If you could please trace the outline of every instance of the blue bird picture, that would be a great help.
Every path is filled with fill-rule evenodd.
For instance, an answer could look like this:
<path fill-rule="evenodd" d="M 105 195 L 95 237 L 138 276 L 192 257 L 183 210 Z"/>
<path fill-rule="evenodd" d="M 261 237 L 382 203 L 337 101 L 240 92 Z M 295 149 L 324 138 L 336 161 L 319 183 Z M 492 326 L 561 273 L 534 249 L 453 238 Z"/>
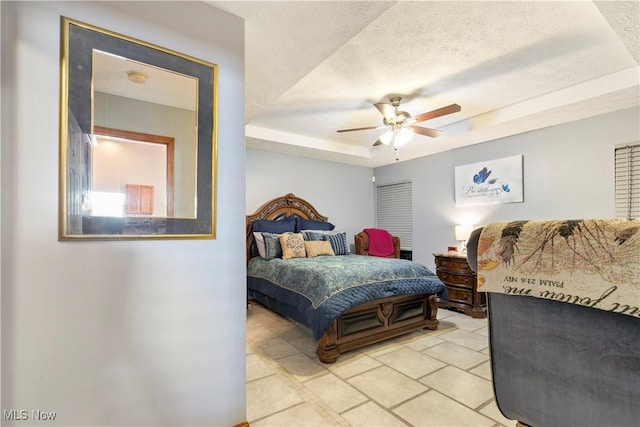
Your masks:
<path fill-rule="evenodd" d="M 508 192 L 510 192 L 510 189 L 508 184 L 503 184 L 502 187 L 503 191 Z"/>
<path fill-rule="evenodd" d="M 481 184 L 485 182 L 491 173 L 493 171 L 489 171 L 488 172 L 487 167 L 485 167 L 472 177 L 475 184 Z"/>

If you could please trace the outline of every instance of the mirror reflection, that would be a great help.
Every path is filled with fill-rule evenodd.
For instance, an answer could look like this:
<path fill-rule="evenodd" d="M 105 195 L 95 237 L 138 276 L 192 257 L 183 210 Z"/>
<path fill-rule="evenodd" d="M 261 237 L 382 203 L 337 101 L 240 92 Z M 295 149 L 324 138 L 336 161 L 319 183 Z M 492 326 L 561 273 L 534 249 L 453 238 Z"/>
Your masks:
<path fill-rule="evenodd" d="M 95 216 L 136 216 L 195 218 L 196 210 L 197 98 L 197 79 L 94 49 L 93 54 L 93 134 L 91 146 L 91 191 L 90 196 L 91 214 Z"/>
<path fill-rule="evenodd" d="M 112 129 L 98 127 L 94 126 L 94 137 L 91 150 L 91 200 L 90 207 L 92 216 L 110 216 L 121 217 L 127 215 L 144 215 L 158 217 L 172 217 L 174 212 L 173 195 L 173 174 L 174 142 L 173 138 L 166 138 L 166 143 L 149 141 L 155 136 L 124 131 L 116 132 Z M 112 136 L 119 133 L 122 137 Z"/>

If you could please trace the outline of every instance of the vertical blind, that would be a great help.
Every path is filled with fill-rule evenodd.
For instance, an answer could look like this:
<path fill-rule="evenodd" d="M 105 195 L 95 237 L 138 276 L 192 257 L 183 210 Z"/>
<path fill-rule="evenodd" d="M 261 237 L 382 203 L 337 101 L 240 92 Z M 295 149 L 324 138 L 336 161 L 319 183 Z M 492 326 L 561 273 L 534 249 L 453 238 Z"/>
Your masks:
<path fill-rule="evenodd" d="M 615 151 L 615 205 L 616 217 L 625 218 L 640 218 L 640 144 L 616 147 Z"/>
<path fill-rule="evenodd" d="M 386 185 L 381 185 L 377 187 L 377 227 L 389 231 L 391 234 L 400 237 L 401 249 L 406 250 L 412 250 L 412 182 L 403 182 Z"/>

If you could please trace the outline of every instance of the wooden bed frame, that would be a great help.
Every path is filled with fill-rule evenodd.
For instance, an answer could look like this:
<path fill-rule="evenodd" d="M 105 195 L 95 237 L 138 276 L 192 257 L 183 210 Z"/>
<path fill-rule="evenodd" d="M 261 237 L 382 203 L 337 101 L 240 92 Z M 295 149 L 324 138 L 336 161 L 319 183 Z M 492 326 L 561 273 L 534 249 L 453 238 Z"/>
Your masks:
<path fill-rule="evenodd" d="M 436 294 L 422 294 L 420 295 L 398 296 L 371 301 L 352 308 L 331 323 L 324 335 L 319 339 L 316 354 L 323 363 L 334 363 L 341 353 L 421 329 L 429 329 L 434 330 L 438 328 Z M 304 218 L 319 221 L 327 221 L 327 217 L 322 215 L 307 201 L 290 193 L 284 196 L 276 198 L 266 203 L 253 214 L 246 217 L 247 262 L 251 256 L 251 249 L 254 239 L 251 229 L 252 221 L 258 219 L 274 220 L 281 219 L 294 214 Z"/>

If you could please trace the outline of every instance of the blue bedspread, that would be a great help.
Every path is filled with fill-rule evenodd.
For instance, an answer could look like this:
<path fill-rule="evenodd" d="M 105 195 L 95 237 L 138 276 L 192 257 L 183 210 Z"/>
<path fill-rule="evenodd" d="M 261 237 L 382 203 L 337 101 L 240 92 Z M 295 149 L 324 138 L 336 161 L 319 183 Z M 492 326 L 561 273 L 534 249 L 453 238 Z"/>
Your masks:
<path fill-rule="evenodd" d="M 293 308 L 297 313 L 285 312 L 281 313 L 305 324 L 312 329 L 315 339 L 319 339 L 333 320 L 352 307 L 371 300 L 401 295 L 436 294 L 444 298 L 446 294 L 446 288 L 433 272 L 419 263 L 406 260 L 354 255 L 326 256 L 311 258 L 297 258 L 285 260 L 278 258 L 267 261 L 257 256 L 250 260 L 247 271 L 249 292 L 255 291 L 277 301 L 289 308 Z"/>

